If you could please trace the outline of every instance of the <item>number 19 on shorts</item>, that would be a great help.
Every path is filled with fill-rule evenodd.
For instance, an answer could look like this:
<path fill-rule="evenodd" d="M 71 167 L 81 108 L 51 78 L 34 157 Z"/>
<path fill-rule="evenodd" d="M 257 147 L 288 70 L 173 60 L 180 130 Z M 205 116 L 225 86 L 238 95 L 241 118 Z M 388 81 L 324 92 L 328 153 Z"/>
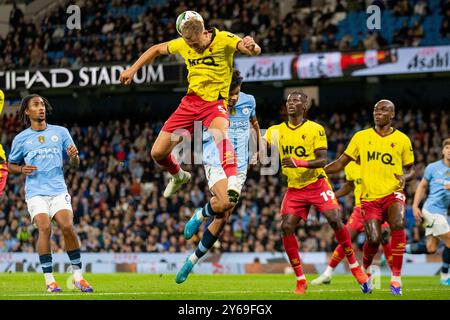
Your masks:
<path fill-rule="evenodd" d="M 324 198 L 325 202 L 328 202 L 329 200 L 333 200 L 335 199 L 335 195 L 333 191 L 331 190 L 326 190 L 328 191 L 321 192 L 320 195 Z"/>

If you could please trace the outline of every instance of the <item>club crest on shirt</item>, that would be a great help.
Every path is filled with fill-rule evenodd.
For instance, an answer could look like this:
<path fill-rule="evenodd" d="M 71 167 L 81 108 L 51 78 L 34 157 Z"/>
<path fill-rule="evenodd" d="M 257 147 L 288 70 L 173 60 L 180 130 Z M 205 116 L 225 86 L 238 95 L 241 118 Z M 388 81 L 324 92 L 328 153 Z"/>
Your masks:
<path fill-rule="evenodd" d="M 243 108 L 242 112 L 244 115 L 248 115 L 250 111 L 249 110 L 248 108 Z"/>
<path fill-rule="evenodd" d="M 43 144 L 45 141 L 45 137 L 43 136 L 38 136 L 38 139 L 39 143 Z"/>
<path fill-rule="evenodd" d="M 57 142 L 59 139 L 57 135 L 53 135 L 52 137 L 51 135 L 51 141 L 53 142 Z"/>

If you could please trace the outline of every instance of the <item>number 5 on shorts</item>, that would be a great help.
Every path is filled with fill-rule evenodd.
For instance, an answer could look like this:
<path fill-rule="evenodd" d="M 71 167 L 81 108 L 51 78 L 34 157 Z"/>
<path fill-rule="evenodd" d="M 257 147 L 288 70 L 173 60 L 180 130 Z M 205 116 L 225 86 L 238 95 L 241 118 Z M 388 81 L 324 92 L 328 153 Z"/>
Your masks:
<path fill-rule="evenodd" d="M 398 192 L 394 192 L 394 194 L 396 198 L 396 199 L 400 199 L 401 201 L 405 201 L 405 195 L 402 193 Z"/>

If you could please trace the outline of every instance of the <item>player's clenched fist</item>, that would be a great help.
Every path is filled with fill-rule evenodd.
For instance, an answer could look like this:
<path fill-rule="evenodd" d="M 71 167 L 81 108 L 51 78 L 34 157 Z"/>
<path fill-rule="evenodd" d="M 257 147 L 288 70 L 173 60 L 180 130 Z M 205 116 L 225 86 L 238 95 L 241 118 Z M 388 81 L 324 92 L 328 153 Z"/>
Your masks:
<path fill-rule="evenodd" d="M 252 50 L 255 46 L 256 44 L 253 38 L 249 36 L 245 36 L 242 40 L 244 46 L 249 49 Z"/>
<path fill-rule="evenodd" d="M 119 79 L 122 84 L 129 85 L 132 81 L 133 77 L 135 73 L 131 68 L 125 70 L 120 74 L 120 78 Z"/>

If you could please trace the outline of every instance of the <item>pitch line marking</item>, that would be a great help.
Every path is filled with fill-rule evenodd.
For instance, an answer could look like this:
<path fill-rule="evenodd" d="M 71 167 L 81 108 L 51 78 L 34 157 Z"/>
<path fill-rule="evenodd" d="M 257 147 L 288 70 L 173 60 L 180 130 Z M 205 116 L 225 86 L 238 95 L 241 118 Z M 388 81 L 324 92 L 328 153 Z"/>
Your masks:
<path fill-rule="evenodd" d="M 167 295 L 171 294 L 176 295 L 191 295 L 197 293 L 189 292 L 178 292 L 167 291 L 163 292 L 102 292 L 86 293 L 76 292 L 72 293 L 68 292 L 63 292 L 55 294 L 49 293 L 39 293 L 33 294 L 29 293 L 19 294 L 0 294 L 0 297 L 21 297 L 44 296 L 48 297 L 69 296 L 88 296 L 95 295 L 99 296 L 118 295 Z M 252 294 L 263 293 L 267 294 L 286 293 L 292 293 L 292 290 L 279 290 L 277 291 L 269 291 L 271 292 L 263 291 L 211 291 L 207 294 Z M 347 290 L 333 289 L 320 289 L 308 291 L 312 293 L 321 292 L 360 292 L 360 290 L 356 289 Z M 450 289 L 444 288 L 439 289 L 435 288 L 424 289 L 414 288 L 406 289 L 405 292 L 412 291 L 446 291 Z M 380 291 L 383 292 L 390 292 L 390 289 L 381 289 L 379 290 L 374 290 L 374 292 Z"/>

